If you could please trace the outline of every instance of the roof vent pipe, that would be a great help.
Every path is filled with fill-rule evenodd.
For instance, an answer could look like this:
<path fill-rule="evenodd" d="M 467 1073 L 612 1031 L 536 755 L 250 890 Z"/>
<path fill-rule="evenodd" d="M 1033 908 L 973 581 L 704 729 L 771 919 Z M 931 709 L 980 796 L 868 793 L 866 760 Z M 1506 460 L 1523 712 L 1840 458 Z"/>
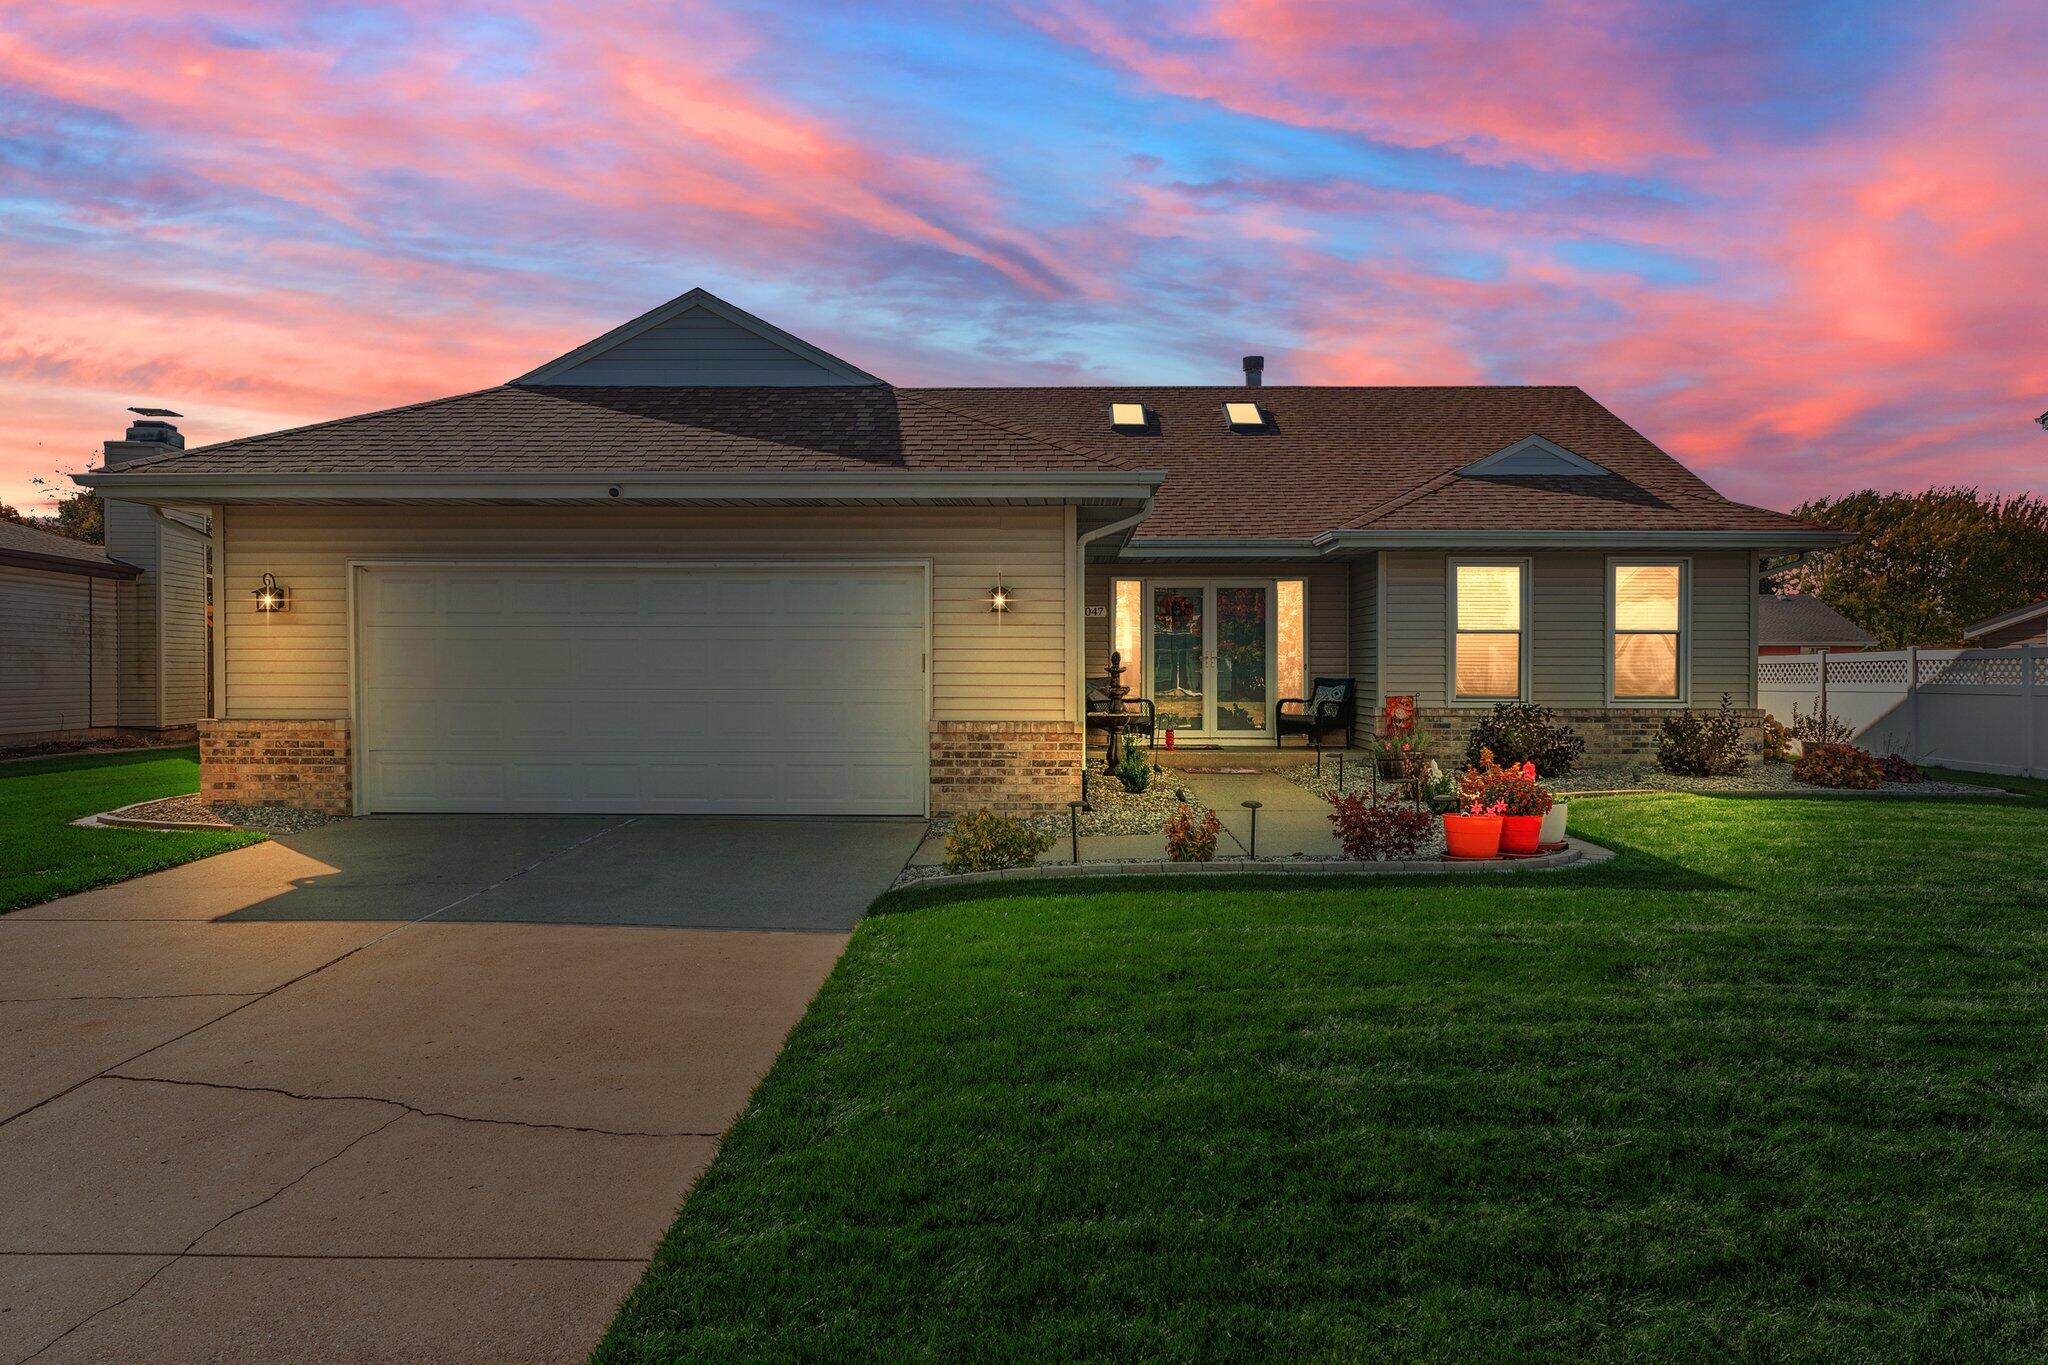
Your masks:
<path fill-rule="evenodd" d="M 1263 378 L 1264 357 L 1260 355 L 1245 355 L 1242 360 L 1245 387 L 1261 387 Z"/>

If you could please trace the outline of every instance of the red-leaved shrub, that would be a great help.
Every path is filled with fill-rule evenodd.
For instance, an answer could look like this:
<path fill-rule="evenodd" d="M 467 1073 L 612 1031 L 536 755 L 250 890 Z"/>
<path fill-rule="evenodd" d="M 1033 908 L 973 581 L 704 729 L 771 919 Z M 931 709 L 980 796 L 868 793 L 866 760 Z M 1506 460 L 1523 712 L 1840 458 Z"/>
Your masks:
<path fill-rule="evenodd" d="M 1851 745 L 1834 743 L 1809 744 L 1794 765 L 1793 776 L 1800 782 L 1825 788 L 1864 790 L 1876 789 L 1882 786 L 1884 778 L 1879 762 L 1868 753 Z"/>
<path fill-rule="evenodd" d="M 1431 814 L 1397 800 L 1375 800 L 1363 794 L 1330 795 L 1330 818 L 1344 852 L 1353 859 L 1400 860 L 1418 853 L 1429 838 L 1435 822 Z"/>
<path fill-rule="evenodd" d="M 1182 802 L 1168 821 L 1165 828 L 1166 851 L 1170 860 L 1178 862 L 1201 862 L 1214 860 L 1221 829 L 1219 818 L 1214 810 L 1208 810 L 1198 822 L 1189 805 Z"/>
<path fill-rule="evenodd" d="M 1878 760 L 1884 781 L 1890 783 L 1917 783 L 1924 780 L 1924 775 L 1916 765 L 1899 753 L 1891 753 Z"/>

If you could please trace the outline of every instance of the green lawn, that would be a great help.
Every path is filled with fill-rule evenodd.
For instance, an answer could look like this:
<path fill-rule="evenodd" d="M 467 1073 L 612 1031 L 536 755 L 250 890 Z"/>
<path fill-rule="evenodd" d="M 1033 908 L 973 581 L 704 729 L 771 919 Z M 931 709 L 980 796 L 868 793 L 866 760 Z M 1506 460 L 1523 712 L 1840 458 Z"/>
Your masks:
<path fill-rule="evenodd" d="M 135 802 L 195 792 L 198 785 L 197 751 L 189 747 L 0 763 L 0 911 L 18 909 L 103 884 L 119 881 L 259 840 L 264 836 L 245 832 L 182 832 L 78 828 L 69 821 Z"/>
<path fill-rule="evenodd" d="M 1623 851 L 1611 865 L 1574 873 L 1374 882 L 1146 880 L 898 895 L 865 923 L 597 1351 L 597 1359 L 1491 1358 L 2035 1359 L 2048 1343 L 2048 803 L 1662 797 L 1575 801 L 1574 830 Z"/>

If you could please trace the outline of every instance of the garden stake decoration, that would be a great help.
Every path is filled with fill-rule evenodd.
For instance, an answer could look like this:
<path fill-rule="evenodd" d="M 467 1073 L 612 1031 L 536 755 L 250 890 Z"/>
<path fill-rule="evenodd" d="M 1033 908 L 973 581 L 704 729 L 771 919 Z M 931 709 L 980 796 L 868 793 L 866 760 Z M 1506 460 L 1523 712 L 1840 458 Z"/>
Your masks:
<path fill-rule="evenodd" d="M 1250 829 L 1248 849 L 1248 855 L 1250 859 L 1256 860 L 1256 836 L 1257 814 L 1262 805 L 1261 801 L 1249 799 L 1241 803 L 1244 808 L 1251 812 L 1250 819 Z"/>

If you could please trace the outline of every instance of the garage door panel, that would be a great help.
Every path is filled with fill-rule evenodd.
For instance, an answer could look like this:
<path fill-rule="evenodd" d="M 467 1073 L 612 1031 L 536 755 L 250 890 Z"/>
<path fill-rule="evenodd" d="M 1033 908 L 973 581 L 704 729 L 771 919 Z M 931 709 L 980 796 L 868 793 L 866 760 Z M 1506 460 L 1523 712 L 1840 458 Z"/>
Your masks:
<path fill-rule="evenodd" d="M 922 813 L 926 799 L 925 586 L 920 571 L 872 569 L 534 568 L 452 567 L 368 568 L 359 584 L 361 775 L 369 809 L 629 812 Z"/>

